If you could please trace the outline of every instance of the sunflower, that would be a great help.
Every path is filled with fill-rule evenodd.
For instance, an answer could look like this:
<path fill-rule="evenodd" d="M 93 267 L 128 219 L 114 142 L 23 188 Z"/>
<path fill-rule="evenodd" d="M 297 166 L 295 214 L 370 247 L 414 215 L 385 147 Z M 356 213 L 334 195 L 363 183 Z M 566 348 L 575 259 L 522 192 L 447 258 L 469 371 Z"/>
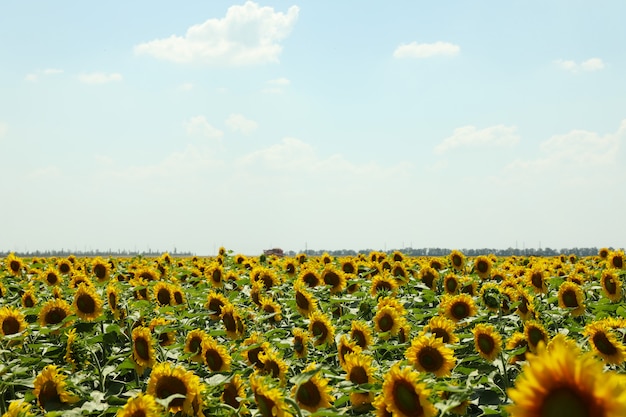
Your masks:
<path fill-rule="evenodd" d="M 274 348 L 269 348 L 259 354 L 259 360 L 263 363 L 263 367 L 261 370 L 262 373 L 271 376 L 271 377 L 280 381 L 281 385 L 285 384 L 287 371 L 288 371 L 288 365 Z"/>
<path fill-rule="evenodd" d="M 151 267 L 143 266 L 136 269 L 134 273 L 134 277 L 141 280 L 149 282 L 159 280 L 160 276 L 160 272 Z"/>
<path fill-rule="evenodd" d="M 5 259 L 5 267 L 12 275 L 16 276 L 20 275 L 22 271 L 25 267 L 23 260 L 15 255 L 14 253 L 10 253 Z"/>
<path fill-rule="evenodd" d="M 318 371 L 304 382 L 299 383 L 293 387 L 292 392 L 295 400 L 301 409 L 305 409 L 313 413 L 322 408 L 327 408 L 331 407 L 331 402 L 334 401 L 334 397 L 330 393 L 330 389 L 328 386 L 328 380 L 320 375 Z M 311 362 L 303 371 L 304 373 L 315 370 L 317 366 L 315 362 Z"/>
<path fill-rule="evenodd" d="M 205 364 L 211 371 L 216 372 L 228 371 L 230 369 L 231 357 L 225 347 L 221 345 L 213 338 L 209 336 L 206 336 L 201 343 L 201 353 Z"/>
<path fill-rule="evenodd" d="M 225 383 L 221 396 L 221 401 L 236 410 L 238 410 L 242 406 L 243 400 L 246 396 L 245 385 L 243 380 L 239 374 L 233 374 L 229 381 Z"/>
<path fill-rule="evenodd" d="M 114 318 L 117 320 L 124 317 L 124 311 L 120 309 L 119 298 L 119 290 L 117 286 L 111 281 L 107 286 L 106 290 L 107 296 L 107 301 L 110 309 L 113 314 Z"/>
<path fill-rule="evenodd" d="M 301 268 L 300 274 L 299 272 L 298 280 L 310 288 L 313 288 L 321 284 L 321 279 L 318 273 L 313 269 L 309 267 Z"/>
<path fill-rule="evenodd" d="M 205 269 L 204 273 L 210 284 L 214 287 L 219 288 L 223 287 L 224 283 L 224 272 L 222 266 L 216 263 Z"/>
<path fill-rule="evenodd" d="M 211 312 L 210 317 L 213 320 L 218 320 L 220 315 L 221 315 L 223 306 L 230 302 L 225 296 L 219 293 L 212 291 L 207 295 L 207 301 L 205 307 Z"/>
<path fill-rule="evenodd" d="M 459 340 L 454 332 L 455 328 L 455 322 L 445 317 L 437 315 L 431 318 L 428 323 L 423 329 L 422 334 L 426 334 L 428 333 L 433 334 L 436 338 L 440 338 L 444 344 L 456 344 Z"/>
<path fill-rule="evenodd" d="M 76 344 L 77 336 L 76 332 L 76 328 L 71 328 L 66 334 L 67 338 L 66 345 L 66 351 L 64 357 L 65 362 L 72 366 L 72 373 L 76 370 L 81 363 L 77 363 L 77 356 L 78 358 L 77 351 L 79 350 Z"/>
<path fill-rule="evenodd" d="M 133 295 L 136 300 L 149 300 L 148 281 L 144 279 L 134 276 L 129 282 L 131 287 L 133 287 Z"/>
<path fill-rule="evenodd" d="M 370 293 L 375 299 L 380 293 L 385 294 L 390 294 L 395 295 L 398 285 L 395 278 L 391 276 L 387 273 L 377 275 L 372 279 L 371 284 Z"/>
<path fill-rule="evenodd" d="M 39 321 L 42 327 L 50 326 L 54 326 L 59 324 L 68 317 L 70 316 L 72 310 L 70 304 L 66 301 L 62 299 L 53 299 L 48 301 L 43 305 L 39 315 Z"/>
<path fill-rule="evenodd" d="M 326 285 L 330 287 L 330 293 L 335 294 L 341 292 L 345 288 L 346 284 L 346 277 L 344 273 L 341 269 L 337 269 L 329 264 L 326 265 L 321 273 L 321 279 Z"/>
<path fill-rule="evenodd" d="M 609 269 L 603 271 L 600 279 L 602 288 L 603 290 L 603 294 L 613 302 L 619 302 L 622 297 L 622 281 L 618 275 L 616 270 Z"/>
<path fill-rule="evenodd" d="M 159 306 L 167 306 L 172 305 L 173 297 L 172 298 L 171 284 L 163 281 L 158 281 L 151 290 L 153 290 L 154 298 Z"/>
<path fill-rule="evenodd" d="M 148 381 L 147 393 L 158 399 L 163 400 L 175 394 L 179 394 L 183 397 L 178 397 L 171 400 L 167 406 L 169 412 L 174 413 L 181 412 L 187 415 L 194 415 L 194 408 L 201 406 L 202 403 L 200 378 L 191 371 L 186 370 L 180 366 L 172 366 L 169 362 L 155 364 Z"/>
<path fill-rule="evenodd" d="M 363 321 L 355 320 L 351 322 L 350 338 L 355 341 L 358 346 L 365 350 L 372 344 L 372 337 L 371 330 L 367 323 Z"/>
<path fill-rule="evenodd" d="M 548 333 L 543 325 L 537 321 L 533 320 L 529 320 L 524 323 L 524 334 L 526 338 L 529 348 L 531 352 L 536 352 L 540 342 L 546 343 L 549 339 Z"/>
<path fill-rule="evenodd" d="M 92 273 L 96 276 L 96 278 L 99 282 L 103 282 L 109 279 L 110 275 L 110 270 L 111 268 L 109 263 L 104 260 L 100 257 L 97 257 L 92 260 L 91 265 L 91 269 Z"/>
<path fill-rule="evenodd" d="M 252 391 L 261 417 L 291 417 L 292 415 L 287 410 L 287 405 L 282 390 L 274 386 L 270 377 L 253 374 L 250 377 L 250 386 Z"/>
<path fill-rule="evenodd" d="M 48 267 L 48 268 L 40 273 L 39 278 L 49 286 L 54 286 L 62 284 L 63 280 L 59 273 L 54 269 L 52 267 Z"/>
<path fill-rule="evenodd" d="M 170 286 L 172 297 L 172 305 L 180 305 L 185 303 L 186 302 L 184 293 L 182 289 L 178 284 L 175 284 Z"/>
<path fill-rule="evenodd" d="M 439 278 L 439 272 L 435 269 L 429 266 L 424 266 L 419 272 L 418 279 L 431 290 L 435 290 L 437 282 Z"/>
<path fill-rule="evenodd" d="M 598 361 L 589 353 L 583 353 L 563 336 L 558 334 L 550 344 L 550 349 L 540 346 L 537 354 L 529 354 L 527 364 L 522 368 L 522 372 L 515 382 L 515 386 L 507 391 L 513 403 L 505 408 L 511 417 L 554 416 L 615 417 L 626 415 L 626 396 L 624 376 L 610 371 L 604 372 L 602 363 Z"/>
<path fill-rule="evenodd" d="M 356 274 L 358 271 L 356 263 L 353 257 L 345 257 L 340 259 L 341 269 L 344 273 L 349 274 Z"/>
<path fill-rule="evenodd" d="M 242 337 L 245 330 L 245 326 L 243 320 L 241 316 L 233 304 L 229 303 L 222 307 L 222 312 L 220 318 L 223 324 L 226 331 L 227 337 L 231 339 L 238 339 Z"/>
<path fill-rule="evenodd" d="M 143 374 L 144 370 L 148 368 L 152 368 L 156 362 L 155 350 L 151 332 L 149 328 L 143 326 L 139 326 L 132 330 L 132 359 L 135 365 L 136 370 L 139 375 Z"/>
<path fill-rule="evenodd" d="M 273 269 L 265 268 L 261 268 L 260 272 L 256 278 L 256 282 L 260 283 L 266 291 L 277 285 L 279 285 L 281 282 L 280 278 L 278 277 Z"/>
<path fill-rule="evenodd" d="M 32 288 L 28 288 L 22 295 L 21 298 L 21 302 L 24 308 L 30 308 L 34 307 L 37 303 L 37 299 L 34 293 L 36 291 Z"/>
<path fill-rule="evenodd" d="M 584 297 L 583 292 L 579 285 L 569 281 L 565 281 L 559 286 L 558 293 L 558 297 L 559 307 L 569 310 L 570 314 L 575 317 L 581 315 L 585 312 Z"/>
<path fill-rule="evenodd" d="M 64 405 L 77 402 L 80 399 L 75 395 L 71 394 L 66 388 L 66 376 L 60 372 L 59 368 L 55 365 L 47 365 L 36 377 L 34 381 L 34 387 L 33 394 L 42 408 L 47 411 L 61 409 Z"/>
<path fill-rule="evenodd" d="M 528 348 L 528 343 L 525 334 L 520 332 L 515 332 L 508 340 L 505 346 L 507 350 L 517 350 L 523 348 Z M 513 364 L 519 361 L 526 361 L 526 350 L 521 352 L 511 356 L 509 360 L 509 363 Z"/>
<path fill-rule="evenodd" d="M 449 376 L 452 369 L 456 362 L 453 350 L 445 346 L 441 339 L 429 334 L 430 335 L 422 335 L 418 336 L 412 340 L 411 345 L 405 352 L 405 356 L 413 366 L 421 372 L 430 372 L 438 377 Z"/>
<path fill-rule="evenodd" d="M 623 363 L 626 357 L 626 347 L 618 339 L 619 333 L 615 332 L 612 319 L 605 319 L 592 322 L 586 326 L 583 334 L 588 337 L 590 345 L 595 353 L 603 358 L 606 363 L 618 365 Z"/>
<path fill-rule="evenodd" d="M 345 362 L 344 367 L 346 374 L 346 379 L 357 386 L 365 384 L 370 384 L 374 382 L 374 375 L 375 370 L 372 365 L 373 357 L 365 354 L 360 352 L 349 353 L 345 355 Z M 357 410 L 364 410 L 369 407 L 373 400 L 373 393 L 369 391 L 364 392 L 356 388 L 350 395 L 350 400 L 353 408 Z"/>
<path fill-rule="evenodd" d="M 160 346 L 167 346 L 172 345 L 175 341 L 175 331 L 167 331 L 167 327 L 173 327 L 173 320 L 168 319 L 161 317 L 157 317 L 150 320 L 149 327 L 152 333 L 158 336 Z"/>
<path fill-rule="evenodd" d="M 400 316 L 394 308 L 390 306 L 386 306 L 377 309 L 377 312 L 373 319 L 375 330 L 379 332 L 379 337 L 386 338 L 397 335 L 400 327 L 404 322 L 404 318 Z"/>
<path fill-rule="evenodd" d="M 474 342 L 475 348 L 479 355 L 485 359 L 492 362 L 495 360 L 502 350 L 502 338 L 495 328 L 491 325 L 482 323 L 475 326 L 475 327 L 472 331 L 474 338 Z"/>
<path fill-rule="evenodd" d="M 208 336 L 204 330 L 200 329 L 194 329 L 188 333 L 185 340 L 184 351 L 186 353 L 192 354 L 193 355 L 189 358 L 193 361 L 198 362 L 202 362 L 204 361 L 202 353 L 202 343 Z"/>
<path fill-rule="evenodd" d="M 612 251 L 609 255 L 607 259 L 607 263 L 609 268 L 620 269 L 624 269 L 626 268 L 625 255 L 623 251 L 619 250 L 620 251 Z"/>
<path fill-rule="evenodd" d="M 382 389 L 384 401 L 387 410 L 395 417 L 431 417 L 435 416 L 437 412 L 434 406 L 428 399 L 430 393 L 425 384 L 419 382 L 419 373 L 408 367 L 401 368 L 400 363 L 395 363 L 385 375 Z"/>
<path fill-rule="evenodd" d="M 375 397 L 373 402 L 372 405 L 373 406 L 375 411 L 376 411 L 376 417 L 393 417 L 393 416 L 391 412 L 387 410 L 387 406 L 386 401 L 382 393 Z"/>
<path fill-rule="evenodd" d="M 17 399 L 19 400 L 14 400 L 10 402 L 7 410 L 1 417 L 32 417 L 35 415 L 30 412 L 31 405 L 27 403 L 22 399 Z"/>
<path fill-rule="evenodd" d="M 604 247 L 599 249 L 598 254 L 599 258 L 604 260 L 608 258 L 610 251 L 608 248 Z"/>
<path fill-rule="evenodd" d="M 70 274 L 73 269 L 73 265 L 69 259 L 60 259 L 56 262 L 56 266 L 58 270 L 61 274 L 66 275 Z"/>
<path fill-rule="evenodd" d="M 457 295 L 445 295 L 440 303 L 440 307 L 443 311 L 446 317 L 447 317 L 456 323 L 469 317 L 473 316 L 477 313 L 477 309 L 473 299 L 469 294 L 459 294 Z"/>
<path fill-rule="evenodd" d="M 481 286 L 480 295 L 480 299 L 485 306 L 488 310 L 493 312 L 497 312 L 501 306 L 501 298 L 502 298 L 499 285 L 492 282 L 488 282 Z"/>
<path fill-rule="evenodd" d="M 84 284 L 85 286 L 94 287 L 93 283 L 90 278 L 81 271 L 77 269 L 76 269 L 74 273 L 72 275 L 70 279 L 69 287 L 74 289 L 78 288 L 80 284 Z"/>
<path fill-rule="evenodd" d="M 3 336 L 6 336 L 15 334 L 20 333 L 26 329 L 27 325 L 24 316 L 18 308 L 10 306 L 5 306 L 0 309 L 0 331 Z"/>
<path fill-rule="evenodd" d="M 335 330 L 328 316 L 319 311 L 314 311 L 309 317 L 309 330 L 312 335 L 315 339 L 314 344 L 316 346 L 325 344 L 334 341 L 334 336 Z"/>
<path fill-rule="evenodd" d="M 460 293 L 465 294 L 472 296 L 472 297 L 477 295 L 477 289 L 478 285 L 476 281 L 475 280 L 471 278 L 466 276 L 461 279 L 460 286 Z"/>
<path fill-rule="evenodd" d="M 286 258 L 283 262 L 283 270 L 287 276 L 291 278 L 295 277 L 298 267 L 297 262 L 292 258 Z"/>
<path fill-rule="evenodd" d="M 519 305 L 518 306 L 516 312 L 520 317 L 524 321 L 528 320 L 534 317 L 535 314 L 534 309 L 534 297 L 528 293 L 529 292 L 525 289 L 521 287 L 517 289 Z"/>
<path fill-rule="evenodd" d="M 357 345 L 356 341 L 348 338 L 344 333 L 340 338 L 339 343 L 337 347 L 337 354 L 340 366 L 345 367 L 345 355 L 352 353 L 359 352 L 362 350 L 360 346 Z"/>
<path fill-rule="evenodd" d="M 259 369 L 263 369 L 263 364 L 259 358 L 260 353 L 270 349 L 270 345 L 269 342 L 265 341 L 260 333 L 255 332 L 250 335 L 243 343 L 245 350 L 244 354 L 246 357 L 249 363 Z"/>
<path fill-rule="evenodd" d="M 153 396 L 149 394 L 140 393 L 127 401 L 124 407 L 120 409 L 116 415 L 118 417 L 158 417 L 162 415 L 162 410 L 161 408 Z"/>
<path fill-rule="evenodd" d="M 450 274 L 445 275 L 443 279 L 443 288 L 445 293 L 451 295 L 457 294 L 460 289 L 460 283 L 459 279 L 457 275 L 453 273 L 448 273 Z"/>
<path fill-rule="evenodd" d="M 308 345 L 310 341 L 310 333 L 306 330 L 296 327 L 293 330 L 293 345 L 295 356 L 299 358 L 303 358 L 307 356 L 308 352 Z"/>
<path fill-rule="evenodd" d="M 461 270 L 464 268 L 465 264 L 465 257 L 463 253 L 457 250 L 453 250 L 449 255 L 449 259 L 452 266 L 455 270 Z"/>
<path fill-rule="evenodd" d="M 84 284 L 80 284 L 74 296 L 74 300 L 73 304 L 74 310 L 79 317 L 86 321 L 92 321 L 99 317 L 102 313 L 103 309 L 102 310 L 103 302 L 95 290 L 95 288 L 89 287 Z"/>
<path fill-rule="evenodd" d="M 474 263 L 474 270 L 478 275 L 482 279 L 486 279 L 490 278 L 492 267 L 492 262 L 490 258 L 484 255 L 480 255 L 475 258 Z"/>
<path fill-rule="evenodd" d="M 260 299 L 260 308 L 265 315 L 270 315 L 273 322 L 280 322 L 282 319 L 281 310 L 281 306 L 276 301 L 269 297 L 262 296 Z"/>

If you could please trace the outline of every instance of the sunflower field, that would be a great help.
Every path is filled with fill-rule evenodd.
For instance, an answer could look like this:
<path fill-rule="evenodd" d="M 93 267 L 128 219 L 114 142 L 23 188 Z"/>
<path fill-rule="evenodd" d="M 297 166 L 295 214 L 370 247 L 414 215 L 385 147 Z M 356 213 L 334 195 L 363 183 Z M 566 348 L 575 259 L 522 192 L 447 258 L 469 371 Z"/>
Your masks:
<path fill-rule="evenodd" d="M 218 256 L 175 258 L 166 253 L 159 257 L 105 258 L 95 257 L 21 258 L 12 254 L 0 260 L 0 415 L 5 416 L 275 416 L 523 416 L 626 417 L 626 312 L 623 286 L 626 270 L 624 251 L 603 248 L 593 257 L 466 256 L 458 249 L 443 257 L 409 257 L 400 252 L 372 252 L 351 257 L 311 256 L 245 256 L 220 248 Z"/>

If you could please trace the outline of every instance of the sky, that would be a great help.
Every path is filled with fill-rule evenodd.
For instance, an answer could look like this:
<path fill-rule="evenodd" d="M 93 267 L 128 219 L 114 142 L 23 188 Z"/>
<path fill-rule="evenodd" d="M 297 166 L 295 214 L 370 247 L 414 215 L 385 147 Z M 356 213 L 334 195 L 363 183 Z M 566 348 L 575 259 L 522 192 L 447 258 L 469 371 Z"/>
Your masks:
<path fill-rule="evenodd" d="M 214 255 L 220 247 L 252 256 L 274 246 L 289 250 L 439 248 L 523 248 L 626 247 L 626 166 L 626 2 L 619 0 L 516 0 L 355 2 L 351 1 L 131 1 L 8 1 L 0 2 L 0 251 L 71 250 L 128 250 L 189 251 L 199 255 Z"/>

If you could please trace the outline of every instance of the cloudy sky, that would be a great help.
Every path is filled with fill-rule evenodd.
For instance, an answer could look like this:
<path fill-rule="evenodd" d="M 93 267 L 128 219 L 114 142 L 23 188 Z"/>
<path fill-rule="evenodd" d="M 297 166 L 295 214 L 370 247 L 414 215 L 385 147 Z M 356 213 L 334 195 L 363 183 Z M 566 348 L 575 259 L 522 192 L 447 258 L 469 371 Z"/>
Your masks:
<path fill-rule="evenodd" d="M 486 248 L 626 246 L 626 53 L 626 3 L 620 0 L 444 1 L 349 2 L 345 1 L 265 2 L 188 1 L 179 3 L 152 0 L 93 2 L 5 1 L 0 9 L 0 250 L 95 249 L 177 250 L 212 256 L 221 245 L 238 253 L 257 254 L 269 246 L 297 251 L 307 249 L 392 249 L 405 247 Z"/>

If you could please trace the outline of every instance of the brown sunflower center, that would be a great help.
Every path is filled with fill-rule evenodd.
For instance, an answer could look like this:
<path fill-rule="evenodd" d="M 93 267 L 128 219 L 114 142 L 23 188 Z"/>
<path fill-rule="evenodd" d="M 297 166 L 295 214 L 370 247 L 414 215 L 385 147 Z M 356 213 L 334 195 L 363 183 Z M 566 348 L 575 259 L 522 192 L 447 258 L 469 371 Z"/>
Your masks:
<path fill-rule="evenodd" d="M 193 353 L 195 353 L 199 352 L 201 348 L 202 338 L 199 336 L 193 336 L 190 340 L 188 346 L 189 351 Z"/>
<path fill-rule="evenodd" d="M 575 417 L 593 417 L 602 415 L 604 414 L 592 414 L 589 405 L 586 399 L 581 397 L 578 393 L 567 387 L 563 387 L 552 390 L 548 393 L 540 406 L 539 413 L 539 417 L 558 417 L 562 416 Z"/>
<path fill-rule="evenodd" d="M 604 278 L 603 283 L 604 281 L 604 286 L 607 292 L 612 295 L 616 294 L 617 290 L 617 286 L 614 277 L 609 275 Z"/>
<path fill-rule="evenodd" d="M 458 320 L 461 320 L 468 317 L 470 313 L 470 308 L 467 303 L 463 301 L 460 301 L 453 304 L 451 309 L 451 313 L 454 318 Z"/>
<path fill-rule="evenodd" d="M 101 264 L 96 264 L 93 269 L 93 271 L 96 277 L 100 280 L 102 280 L 106 278 L 106 275 L 107 271 L 105 266 Z"/>
<path fill-rule="evenodd" d="M 612 264 L 615 268 L 620 269 L 623 267 L 623 258 L 620 256 L 614 256 L 612 260 Z"/>
<path fill-rule="evenodd" d="M 157 295 L 157 299 L 160 305 L 169 305 L 171 301 L 171 296 L 170 291 L 166 288 L 162 288 L 158 290 Z"/>
<path fill-rule="evenodd" d="M 395 382 L 392 389 L 393 395 L 393 401 L 395 405 L 402 414 L 408 416 L 423 416 L 423 409 L 420 403 L 419 395 L 415 392 L 415 388 L 410 382 L 403 379 L 400 379 Z"/>
<path fill-rule="evenodd" d="M 92 296 L 88 294 L 81 294 L 77 297 L 76 304 L 77 308 L 84 314 L 93 314 L 96 310 L 96 303 Z"/>
<path fill-rule="evenodd" d="M 295 297 L 297 306 L 301 309 L 307 312 L 310 308 L 310 304 L 309 300 L 304 294 L 299 291 L 297 291 Z"/>
<path fill-rule="evenodd" d="M 217 298 L 213 298 L 209 301 L 208 306 L 209 310 L 211 310 L 217 313 L 217 314 L 221 314 L 222 307 L 224 306 L 224 302 Z"/>
<path fill-rule="evenodd" d="M 452 256 L 452 263 L 455 268 L 459 268 L 461 267 L 463 263 L 463 259 L 458 255 L 456 254 Z"/>
<path fill-rule="evenodd" d="M 33 297 L 30 295 L 26 295 L 24 298 L 24 306 L 28 308 L 33 307 L 35 304 Z M 48 323 L 50 322 L 48 321 L 47 321 Z"/>
<path fill-rule="evenodd" d="M 544 341 L 545 343 L 545 335 L 542 330 L 536 327 L 531 327 L 528 331 L 528 338 L 531 345 L 536 346 L 540 341 Z"/>
<path fill-rule="evenodd" d="M 313 381 L 309 380 L 299 386 L 296 393 L 296 397 L 297 401 L 305 406 L 309 407 L 314 408 L 318 407 L 321 401 L 321 394 L 317 385 Z"/>
<path fill-rule="evenodd" d="M 176 304 L 178 305 L 183 303 L 183 296 L 181 291 L 177 290 L 175 291 L 174 292 L 174 299 Z"/>
<path fill-rule="evenodd" d="M 362 330 L 355 329 L 357 330 L 353 330 L 351 336 L 352 338 L 358 346 L 364 349 L 367 347 L 367 340 L 365 335 Z"/>
<path fill-rule="evenodd" d="M 19 272 L 21 268 L 21 264 L 19 261 L 13 260 L 9 263 L 9 266 L 12 272 L 15 273 Z"/>
<path fill-rule="evenodd" d="M 207 366 L 214 372 L 218 371 L 223 367 L 224 361 L 222 357 L 218 351 L 213 349 L 209 349 L 205 352 L 204 356 Z"/>
<path fill-rule="evenodd" d="M 258 357 L 262 349 L 261 347 L 257 347 L 249 350 L 248 351 L 248 358 L 251 363 L 252 364 L 259 368 L 263 368 L 263 364 Z"/>
<path fill-rule="evenodd" d="M 483 274 L 488 272 L 489 268 L 489 267 L 488 263 L 482 260 L 479 260 L 476 265 L 476 270 L 477 268 L 478 272 Z"/>
<path fill-rule="evenodd" d="M 445 281 L 445 285 L 447 292 L 452 293 L 453 293 L 457 290 L 458 286 L 458 281 L 454 278 L 450 278 Z"/>
<path fill-rule="evenodd" d="M 280 367 L 278 363 L 276 361 L 272 360 L 267 360 L 264 364 L 264 370 L 273 378 L 278 378 L 280 375 Z"/>
<path fill-rule="evenodd" d="M 18 333 L 20 328 L 20 324 L 18 320 L 14 317 L 12 316 L 8 316 L 3 320 L 2 325 L 2 331 L 4 335 L 9 335 Z"/>
<path fill-rule="evenodd" d="M 485 334 L 479 334 L 477 338 L 477 344 L 479 349 L 482 353 L 487 355 L 491 354 L 494 350 L 496 346 L 494 339 L 489 335 Z"/>
<path fill-rule="evenodd" d="M 222 396 L 223 401 L 230 406 L 238 410 L 240 402 L 236 399 L 240 396 L 238 392 L 237 386 L 232 382 L 225 385 Z"/>
<path fill-rule="evenodd" d="M 344 263 L 342 266 L 343 273 L 344 272 L 350 274 L 356 273 L 355 272 L 355 267 L 353 264 L 349 263 Z"/>
<path fill-rule="evenodd" d="M 350 371 L 349 375 L 349 379 L 352 383 L 359 384 L 366 384 L 369 380 L 368 375 L 364 367 L 360 366 L 354 366 Z"/>
<path fill-rule="evenodd" d="M 444 364 L 444 358 L 440 351 L 436 348 L 430 346 L 426 346 L 419 351 L 418 355 L 418 359 L 419 363 L 426 371 L 431 372 L 435 372 L 439 370 Z"/>
<path fill-rule="evenodd" d="M 222 271 L 219 269 L 214 269 L 212 272 L 211 277 L 212 281 L 217 284 L 221 283 L 222 279 Z"/>
<path fill-rule="evenodd" d="M 538 289 L 542 289 L 543 287 L 543 275 L 540 273 L 533 273 L 531 277 L 531 282 L 534 287 Z"/>
<path fill-rule="evenodd" d="M 62 403 L 61 398 L 57 390 L 57 384 L 53 381 L 46 381 L 41 388 L 38 397 L 39 402 L 45 410 L 55 410 L 61 407 Z"/>
<path fill-rule="evenodd" d="M 432 272 L 428 271 L 421 277 L 422 282 L 428 287 L 431 288 L 433 287 L 433 283 L 435 279 L 435 275 Z"/>
<path fill-rule="evenodd" d="M 333 287 L 339 286 L 341 280 L 339 276 L 336 272 L 332 271 L 328 271 L 324 276 L 324 282 L 328 285 L 332 286 Z"/>
<path fill-rule="evenodd" d="M 569 308 L 575 308 L 579 307 L 579 304 L 577 299 L 576 292 L 572 289 L 568 289 L 563 292 L 563 293 L 562 297 L 564 305 Z"/>
<path fill-rule="evenodd" d="M 275 402 L 269 398 L 261 394 L 255 394 L 255 398 L 259 409 L 261 413 L 262 417 L 272 417 L 275 415 L 273 410 L 276 406 Z"/>
<path fill-rule="evenodd" d="M 224 326 L 228 332 L 232 332 L 236 331 L 236 322 L 232 313 L 231 312 L 227 312 L 223 315 L 222 319 Z"/>
<path fill-rule="evenodd" d="M 608 338 L 605 332 L 598 332 L 593 335 L 592 340 L 596 348 L 600 353 L 611 356 L 617 353 L 618 351 L 616 347 Z"/>
<path fill-rule="evenodd" d="M 297 336 L 295 337 L 294 338 L 294 350 L 298 353 L 302 353 L 304 350 L 304 343 L 301 337 Z"/>
<path fill-rule="evenodd" d="M 442 328 L 434 328 L 430 330 L 435 336 L 437 338 L 441 338 L 444 343 L 448 343 L 450 341 L 450 337 L 449 332 Z"/>
<path fill-rule="evenodd" d="M 114 292 L 110 292 L 112 293 L 109 293 L 108 298 L 109 304 L 112 310 L 113 308 L 113 310 L 117 309 L 117 296 Z"/>
<path fill-rule="evenodd" d="M 53 272 L 49 272 L 46 276 L 46 281 L 51 285 L 55 285 L 57 282 L 58 284 L 58 276 L 54 273 Z"/>
<path fill-rule="evenodd" d="M 136 356 L 142 360 L 147 361 L 151 360 L 150 359 L 149 348 L 149 344 L 147 340 L 146 339 L 142 337 L 138 337 L 135 341 L 134 345 L 135 347 L 135 352 Z"/>
<path fill-rule="evenodd" d="M 157 381 L 156 388 L 156 396 L 161 399 L 167 398 L 175 394 L 179 394 L 186 397 L 187 393 L 187 387 L 183 381 L 175 376 L 167 375 L 168 376 L 163 376 Z M 180 397 L 171 400 L 169 404 L 170 408 L 183 406 L 185 399 Z"/>
<path fill-rule="evenodd" d="M 382 332 L 386 332 L 390 331 L 393 327 L 394 323 L 394 318 L 389 314 L 385 313 L 378 319 L 378 323 L 379 327 Z"/>
<path fill-rule="evenodd" d="M 54 325 L 59 323 L 63 321 L 66 317 L 67 316 L 67 312 L 62 308 L 58 307 L 54 307 L 47 312 L 44 318 L 45 318 L 45 323 Z"/>
<path fill-rule="evenodd" d="M 70 269 L 70 265 L 66 263 L 63 263 L 59 265 L 59 270 L 62 274 L 66 274 L 69 273 Z"/>
<path fill-rule="evenodd" d="M 304 275 L 302 279 L 309 287 L 314 287 L 318 285 L 319 283 L 319 279 L 314 273 L 310 272 Z"/>
<path fill-rule="evenodd" d="M 392 286 L 389 282 L 385 281 L 378 281 L 375 287 L 376 292 L 383 291 L 390 291 L 392 290 Z"/>

